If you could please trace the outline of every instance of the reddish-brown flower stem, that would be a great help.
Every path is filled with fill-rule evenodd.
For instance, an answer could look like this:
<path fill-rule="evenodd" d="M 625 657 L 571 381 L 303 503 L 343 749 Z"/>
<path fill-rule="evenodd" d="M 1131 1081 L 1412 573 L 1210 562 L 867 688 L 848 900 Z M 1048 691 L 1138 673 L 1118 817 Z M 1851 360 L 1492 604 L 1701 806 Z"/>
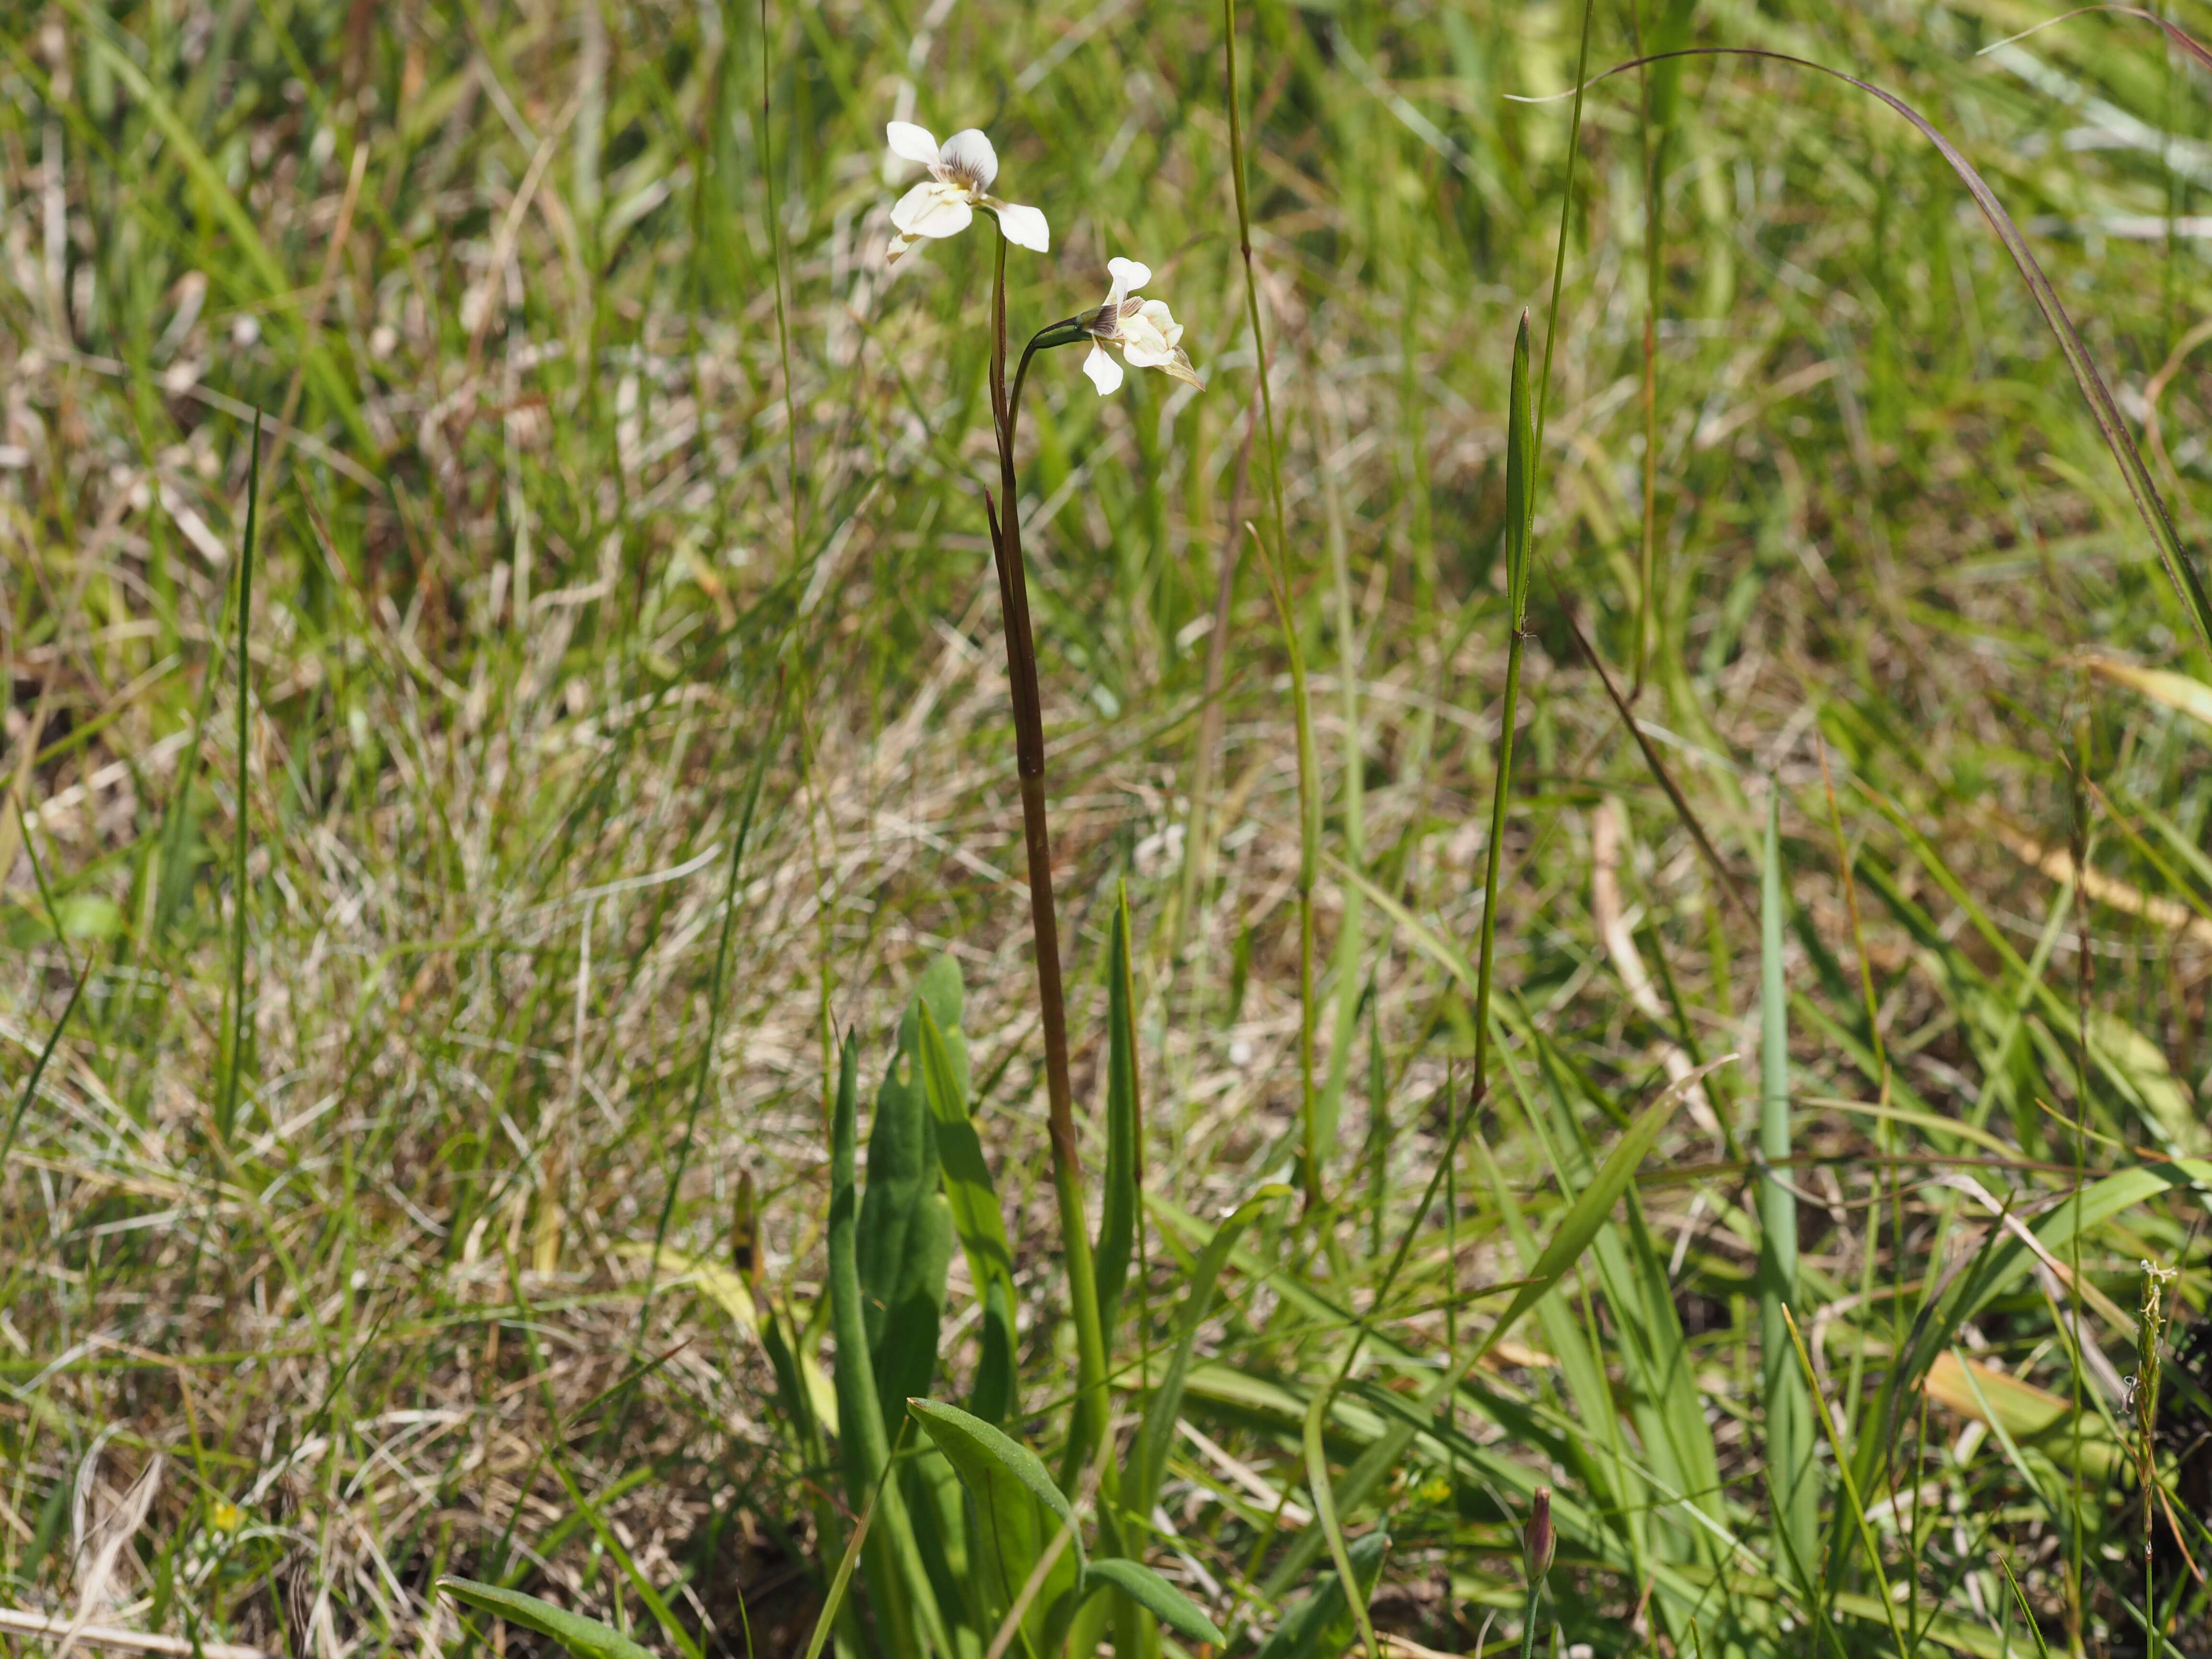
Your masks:
<path fill-rule="evenodd" d="M 1034 641 L 1027 597 L 1013 444 L 1018 397 L 1031 358 L 1049 330 L 1031 339 L 1023 355 L 1011 397 L 1007 387 L 1004 236 L 1000 236 L 995 264 L 992 309 L 991 388 L 1000 459 L 1001 514 L 986 491 L 1001 599 L 1030 902 L 1040 1012 L 1045 1042 L 1048 1136 L 1072 1309 L 1077 1327 L 1079 1382 L 1075 1413 L 1060 1468 L 1063 1486 L 1075 1478 L 1101 1440 L 1107 1419 L 1106 1358 L 1075 1127 L 1045 790 L 1045 745 Z"/>

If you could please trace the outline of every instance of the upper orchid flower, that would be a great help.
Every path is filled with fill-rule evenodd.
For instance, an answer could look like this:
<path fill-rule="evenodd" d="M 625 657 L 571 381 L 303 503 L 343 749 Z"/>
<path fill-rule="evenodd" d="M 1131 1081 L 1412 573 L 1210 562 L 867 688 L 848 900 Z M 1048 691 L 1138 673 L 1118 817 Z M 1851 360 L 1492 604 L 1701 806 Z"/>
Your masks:
<path fill-rule="evenodd" d="M 1048 250 L 1049 236 L 1046 217 L 1036 208 L 1011 204 L 986 193 L 999 171 L 996 154 L 985 133 L 972 128 L 955 133 L 940 147 L 930 131 L 909 122 L 892 121 L 886 127 L 889 147 L 896 156 L 927 166 L 932 179 L 910 189 L 893 208 L 891 216 L 896 233 L 887 248 L 887 260 L 895 262 L 919 240 L 950 237 L 968 227 L 978 205 L 993 211 L 1007 241 L 1040 253 Z"/>
<path fill-rule="evenodd" d="M 1183 331 L 1163 301 L 1143 299 L 1133 292 L 1151 280 L 1152 271 L 1140 262 L 1116 257 L 1108 263 L 1113 283 L 1104 305 L 1082 319 L 1082 325 L 1094 341 L 1083 368 L 1103 397 L 1117 390 L 1124 379 L 1122 368 L 1103 349 L 1105 343 L 1117 345 L 1131 368 L 1158 368 L 1174 378 L 1195 386 L 1203 386 L 1180 342 Z"/>

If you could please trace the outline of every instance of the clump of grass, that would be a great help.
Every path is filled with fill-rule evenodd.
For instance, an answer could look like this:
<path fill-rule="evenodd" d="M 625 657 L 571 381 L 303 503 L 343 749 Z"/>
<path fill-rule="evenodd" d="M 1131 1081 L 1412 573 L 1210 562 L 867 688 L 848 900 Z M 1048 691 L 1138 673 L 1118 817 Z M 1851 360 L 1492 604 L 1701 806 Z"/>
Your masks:
<path fill-rule="evenodd" d="M 2206 512 L 2190 111 L 2204 60 L 2175 27 L 2086 18 L 2005 45 L 1963 13 L 1563 9 L 702 9 L 360 6 L 64 5 L 0 21 L 0 659 L 8 689 L 0 879 L 0 1601 L 26 1613 L 305 1651 L 566 1641 L 544 1601 L 667 1654 L 954 1650 L 925 1522 L 965 1502 L 902 1417 L 866 1445 L 844 1212 L 895 1160 L 860 1152 L 883 1100 L 836 1084 L 897 1070 L 953 1211 L 935 1349 L 892 1356 L 1023 1446 L 1068 1445 L 1069 1551 L 1149 1565 L 1242 1654 L 1587 1644 L 1597 1653 L 2185 1652 L 2204 1641 L 2196 1192 L 2205 1170 L 2204 610 L 2188 536 Z M 986 121 L 1053 216 L 1061 258 L 1021 303 L 1073 315 L 1108 252 L 1158 248 L 1209 386 L 1033 385 L 1018 431 L 994 417 L 988 250 L 971 236 L 884 267 L 883 120 Z M 1029 641 L 1006 634 L 979 498 L 1000 431 L 995 510 L 1025 555 Z M 1054 788 L 1052 838 L 1025 838 L 1005 737 L 1011 714 Z M 1619 927 L 1588 914 L 1599 803 L 1619 817 Z M 1066 1629 L 1150 1653 L 1128 1579 Z M 1022 911 L 1057 893 L 1058 1044 Z M 955 1031 L 901 1013 L 947 954 L 967 988 Z M 1107 1187 L 1127 1278 L 1073 1267 Z M 1536 1607 L 1520 1527 L 1545 1491 L 1558 1546 Z M 2139 1261 L 2179 1271 L 2141 1315 Z"/>

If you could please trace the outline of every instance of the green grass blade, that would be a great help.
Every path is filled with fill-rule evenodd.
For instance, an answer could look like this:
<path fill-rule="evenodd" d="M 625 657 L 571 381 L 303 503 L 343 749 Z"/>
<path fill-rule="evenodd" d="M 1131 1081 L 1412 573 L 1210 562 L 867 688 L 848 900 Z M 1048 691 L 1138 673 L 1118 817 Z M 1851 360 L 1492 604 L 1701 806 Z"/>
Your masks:
<path fill-rule="evenodd" d="M 1527 1310 L 1557 1285 L 1590 1247 L 1692 1084 L 1709 1072 L 1733 1060 L 1733 1055 L 1720 1059 L 1674 1083 L 1641 1112 L 1613 1149 L 1588 1186 L 1578 1194 L 1514 1298 L 1477 1346 L 1470 1360 L 1457 1367 L 1462 1372 L 1494 1346 Z"/>
<path fill-rule="evenodd" d="M 585 1493 L 568 1468 L 564 1459 L 557 1455 L 550 1462 L 601 1546 L 615 1561 L 670 1642 L 685 1659 L 703 1659 L 700 1644 L 676 1618 L 665 1598 L 644 1574 L 633 1556 L 606 1522 L 597 1504 Z"/>
<path fill-rule="evenodd" d="M 438 1589 L 459 1601 L 546 1637 L 579 1659 L 655 1659 L 652 1652 L 602 1622 L 579 1615 L 526 1593 L 449 1575 L 438 1580 Z"/>
<path fill-rule="evenodd" d="M 1977 168 L 1933 123 L 1899 96 L 1858 76 L 1790 53 L 1757 47 L 1704 47 L 1688 49 L 1679 56 L 1735 56 L 1771 60 L 1817 71 L 1870 94 L 1900 116 L 1933 145 L 1966 187 L 2014 264 L 2058 346 L 2107 448 L 2121 472 L 2133 505 L 2150 536 L 2166 574 L 2203 648 L 2212 653 L 2212 601 L 2121 413 L 2073 321 L 2025 235 Z M 1644 65 L 1641 58 L 1606 71 L 1607 76 Z"/>
<path fill-rule="evenodd" d="M 1765 1473 L 1775 1522 L 1808 1596 L 1818 1593 L 1819 1476 L 1813 1461 L 1811 1402 L 1792 1360 L 1787 1307 L 1796 1296 L 1798 1251 L 1796 1200 L 1778 1172 L 1791 1157 L 1786 983 L 1782 957 L 1785 902 L 1779 846 L 1779 787 L 1770 794 L 1763 862 L 1761 916 L 1761 1091 L 1759 1132 L 1760 1236 L 1758 1298 L 1761 1356 L 1761 1395 L 1765 1411 Z"/>
<path fill-rule="evenodd" d="M 1363 1604 L 1371 1595 L 1390 1544 L 1389 1535 L 1377 1531 L 1365 1535 L 1351 1545 L 1347 1552 L 1352 1570 L 1356 1596 L 1347 1599 L 1344 1579 L 1334 1571 L 1322 1573 L 1311 1591 L 1287 1609 L 1273 1632 L 1253 1655 L 1253 1659 L 1334 1659 L 1346 1650 L 1356 1632 L 1350 1608 L 1354 1599 Z"/>
<path fill-rule="evenodd" d="M 1142 1132 L 1131 927 L 1125 886 L 1118 893 L 1112 924 L 1108 964 L 1108 1054 L 1106 1111 L 1107 1152 L 1100 1223 L 1094 1261 L 1103 1335 L 1110 1352 L 1116 1338 L 1121 1296 L 1131 1265 L 1140 1202 Z"/>
<path fill-rule="evenodd" d="M 862 1510 L 830 1581 L 808 1644 L 805 1659 L 818 1659 L 832 1632 L 847 1613 L 849 1587 L 891 1471 L 887 1464 L 884 1475 Z"/>
<path fill-rule="evenodd" d="M 1328 1468 L 1323 1432 L 1333 1389 L 1324 1389 L 1315 1395 L 1305 1414 L 1302 1437 L 1305 1468 L 1317 1520 L 1342 1583 L 1358 1583 L 1340 1522 Z M 1366 1595 L 1353 1595 L 1349 1603 L 1357 1626 L 1370 1659 L 1381 1659 L 1381 1652 L 1370 1615 Z"/>
<path fill-rule="evenodd" d="M 240 563 L 237 625 L 237 773 L 232 869 L 234 915 L 233 949 L 228 990 L 229 1018 L 224 1078 L 216 1114 L 216 1137 L 226 1146 L 232 1140 L 244 1054 L 246 1024 L 245 990 L 248 908 L 249 773 L 252 672 L 249 652 L 253 566 L 258 521 L 261 419 L 257 410 L 252 434 L 246 527 Z"/>
<path fill-rule="evenodd" d="M 1814 1402 L 1830 1445 L 1857 1534 L 1876 1583 L 1880 1602 L 1899 1653 L 1909 1655 L 1912 1650 L 1899 1626 L 1879 1546 L 1852 1474 L 1850 1452 L 1839 1437 L 1833 1418 L 1820 1398 L 1817 1376 L 1794 1316 L 1785 1303 L 1781 1310 L 1808 1395 Z"/>
<path fill-rule="evenodd" d="M 1420 1398 L 1422 1412 L 1428 1413 L 1541 1297 L 1551 1291 L 1588 1249 L 1678 1107 L 1686 1091 L 1708 1072 L 1734 1059 L 1730 1054 L 1675 1082 L 1642 1112 L 1613 1149 L 1590 1183 L 1578 1194 L 1506 1309 L 1465 1358 L 1455 1354 Z M 1335 1487 L 1335 1498 L 1341 1512 L 1349 1512 L 1365 1500 L 1402 1458 L 1418 1430 L 1412 1421 L 1401 1420 L 1364 1451 Z M 1309 1529 L 1294 1542 L 1262 1586 L 1269 1595 L 1281 1595 L 1319 1554 L 1325 1544 L 1317 1529 Z"/>
<path fill-rule="evenodd" d="M 10 1117 L 5 1134 L 0 1136 L 0 1170 L 4 1170 L 9 1153 L 13 1148 L 21 1124 L 46 1070 L 93 975 L 95 961 L 88 957 L 60 1018 L 56 1022 L 27 1077 Z"/>
<path fill-rule="evenodd" d="M 1163 1480 L 1200 1329 L 1210 1314 L 1218 1277 L 1243 1232 L 1267 1206 L 1290 1194 L 1290 1187 L 1278 1183 L 1262 1187 L 1218 1223 L 1200 1255 L 1178 1315 L 1178 1337 L 1165 1370 L 1148 1401 L 1130 1463 L 1132 1474 L 1121 1493 L 1126 1511 L 1141 1524 L 1148 1521 Z"/>
<path fill-rule="evenodd" d="M 1082 1582 L 1086 1590 L 1094 1583 L 1118 1589 L 1177 1633 L 1191 1640 L 1226 1646 L 1228 1638 L 1208 1616 L 1178 1589 L 1139 1562 L 1121 1557 L 1091 1561 L 1083 1570 Z"/>

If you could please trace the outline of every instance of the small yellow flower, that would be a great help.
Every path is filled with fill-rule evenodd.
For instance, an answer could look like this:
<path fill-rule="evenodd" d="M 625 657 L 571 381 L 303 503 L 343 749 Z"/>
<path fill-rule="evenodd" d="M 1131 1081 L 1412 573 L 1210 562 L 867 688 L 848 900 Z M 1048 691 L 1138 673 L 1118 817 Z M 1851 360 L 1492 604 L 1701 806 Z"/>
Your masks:
<path fill-rule="evenodd" d="M 1184 331 L 1163 301 L 1144 299 L 1134 291 L 1151 280 L 1151 269 L 1139 262 L 1121 257 L 1109 260 L 1111 284 L 1106 302 L 1083 319 L 1083 326 L 1094 340 L 1083 369 L 1102 396 L 1111 394 L 1123 383 L 1123 369 L 1103 348 L 1109 343 L 1117 346 L 1130 368 L 1156 368 L 1194 387 L 1203 385 L 1179 343 Z"/>
<path fill-rule="evenodd" d="M 1007 241 L 1040 253 L 1049 250 L 1049 231 L 1044 215 L 1036 208 L 1008 203 L 988 193 L 999 169 L 995 152 L 985 133 L 972 128 L 955 133 L 940 146 L 929 131 L 911 123 L 895 121 L 886 125 L 887 143 L 896 156 L 928 167 L 931 179 L 911 188 L 893 208 L 891 216 L 895 232 L 887 248 L 887 259 L 894 263 L 919 240 L 947 238 L 968 228 L 978 206 L 993 212 Z"/>
<path fill-rule="evenodd" d="M 215 1530 L 227 1533 L 235 1531 L 243 1522 L 243 1513 L 239 1507 L 227 1501 L 218 1499 L 210 1507 L 209 1513 L 209 1522 Z"/>

